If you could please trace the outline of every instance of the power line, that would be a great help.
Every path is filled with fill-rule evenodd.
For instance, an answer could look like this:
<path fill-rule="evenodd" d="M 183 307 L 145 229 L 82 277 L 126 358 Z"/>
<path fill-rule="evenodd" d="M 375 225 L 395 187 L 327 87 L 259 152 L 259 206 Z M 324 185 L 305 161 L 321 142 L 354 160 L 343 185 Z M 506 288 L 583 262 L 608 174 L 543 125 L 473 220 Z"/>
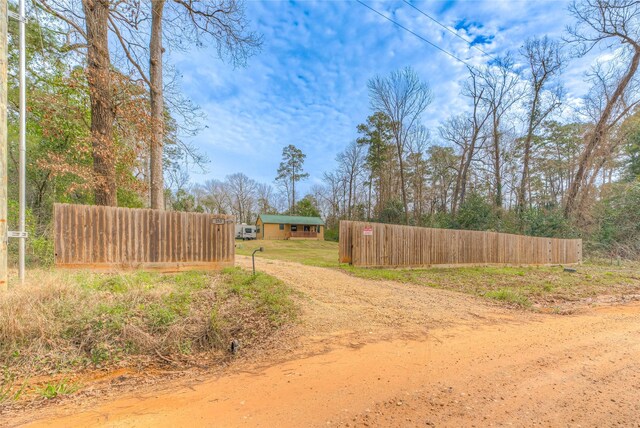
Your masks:
<path fill-rule="evenodd" d="M 406 4 L 414 9 L 438 25 L 450 33 L 467 43 L 471 47 L 477 50 L 483 54 L 491 58 L 496 61 L 498 60 L 495 57 L 474 44 L 469 40 L 460 35 L 458 32 L 451 29 L 436 19 L 420 9 L 406 0 L 401 0 Z"/>
<path fill-rule="evenodd" d="M 360 0 L 355 0 L 360 4 L 387 20 L 406 31 L 412 34 L 416 37 L 449 56 L 454 59 L 466 65 L 467 67 L 474 68 L 474 67 L 450 52 L 444 49 L 406 27 L 375 9 L 366 4 Z"/>
<path fill-rule="evenodd" d="M 426 43 L 444 53 L 454 59 L 464 64 L 468 67 L 479 72 L 478 68 L 461 59 L 455 55 L 437 45 L 394 20 L 388 17 L 360 0 L 355 0 L 359 3 L 380 16 L 404 30 L 410 33 Z M 470 44 L 471 47 L 476 47 L 467 40 L 442 24 L 405 0 L 402 1 L 404 2 L 432 20 L 466 42 Z M 577 114 L 583 114 L 570 104 L 564 102 L 562 106 L 567 106 Z M 493 56 L 478 48 L 476 48 L 484 54 L 496 60 Z"/>

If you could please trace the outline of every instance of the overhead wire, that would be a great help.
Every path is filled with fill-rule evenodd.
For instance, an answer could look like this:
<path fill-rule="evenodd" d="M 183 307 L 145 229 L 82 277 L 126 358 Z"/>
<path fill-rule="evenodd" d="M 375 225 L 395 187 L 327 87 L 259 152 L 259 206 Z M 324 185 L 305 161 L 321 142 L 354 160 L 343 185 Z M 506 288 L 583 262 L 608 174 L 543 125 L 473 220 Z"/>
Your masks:
<path fill-rule="evenodd" d="M 456 37 L 462 40 L 468 44 L 472 48 L 491 58 L 496 61 L 498 60 L 492 55 L 479 47 L 471 41 L 462 36 L 456 31 L 453 30 L 419 8 L 406 0 L 401 0 L 406 4 L 414 9 L 418 12 L 426 17 Z"/>
<path fill-rule="evenodd" d="M 360 4 L 402 29 L 410 33 L 426 43 L 456 60 L 464 64 L 471 69 L 478 70 L 478 68 L 463 60 L 454 54 L 439 46 L 422 36 L 409 29 L 403 25 L 366 4 L 361 0 L 355 0 Z M 401 0 L 405 3 L 446 30 L 467 43 L 471 47 L 477 50 L 483 54 L 491 58 L 492 60 L 497 61 L 496 57 L 486 52 L 482 49 L 446 26 L 439 21 L 410 3 L 406 0 Z M 568 107 L 579 115 L 583 114 L 570 104 L 564 102 L 563 105 Z"/>
<path fill-rule="evenodd" d="M 387 16 L 360 0 L 355 0 L 359 3 L 383 18 L 415 36 L 421 40 L 426 43 L 456 60 L 464 64 L 469 67 L 476 68 L 470 64 L 458 57 L 452 53 L 439 46 L 422 36 L 409 29 L 398 22 Z"/>

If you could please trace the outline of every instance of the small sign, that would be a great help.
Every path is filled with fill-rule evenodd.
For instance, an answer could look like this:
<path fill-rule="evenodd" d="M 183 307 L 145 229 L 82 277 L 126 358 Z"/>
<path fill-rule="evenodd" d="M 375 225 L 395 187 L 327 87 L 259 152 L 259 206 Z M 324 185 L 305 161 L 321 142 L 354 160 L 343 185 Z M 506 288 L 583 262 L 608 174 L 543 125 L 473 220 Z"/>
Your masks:
<path fill-rule="evenodd" d="M 363 230 L 363 235 L 366 236 L 372 236 L 373 234 L 373 230 L 372 226 L 365 226 Z"/>
<path fill-rule="evenodd" d="M 225 223 L 225 219 L 223 218 L 215 218 L 214 221 L 215 224 L 223 224 Z"/>
<path fill-rule="evenodd" d="M 10 238 L 26 238 L 28 237 L 28 233 L 27 232 L 13 231 L 7 231 L 7 236 Z"/>

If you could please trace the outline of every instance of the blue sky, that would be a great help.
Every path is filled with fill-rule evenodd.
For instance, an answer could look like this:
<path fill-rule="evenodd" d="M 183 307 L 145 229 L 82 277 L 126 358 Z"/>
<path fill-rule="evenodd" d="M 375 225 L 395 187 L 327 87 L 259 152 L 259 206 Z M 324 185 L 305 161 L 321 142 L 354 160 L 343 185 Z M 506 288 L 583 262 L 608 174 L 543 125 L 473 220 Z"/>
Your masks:
<path fill-rule="evenodd" d="M 321 181 L 322 172 L 334 167 L 336 154 L 357 137 L 356 128 L 370 113 L 366 84 L 371 77 L 411 65 L 432 88 L 434 100 L 422 119 L 433 132 L 441 120 L 466 109 L 466 103 L 459 94 L 461 82 L 466 78 L 465 66 L 353 1 L 246 1 L 246 9 L 253 28 L 264 35 L 263 51 L 250 59 L 246 68 L 235 69 L 219 60 L 214 47 L 184 52 L 169 52 L 169 58 L 182 76 L 182 88 L 187 97 L 200 106 L 206 115 L 204 130 L 191 141 L 210 159 L 206 174 L 191 173 L 191 182 L 198 183 L 210 178 L 222 179 L 228 174 L 242 172 L 261 182 L 273 183 L 284 145 L 294 144 L 307 155 L 305 166 L 310 175 L 302 189 Z M 475 42 L 491 55 L 500 55 L 510 51 L 516 54 L 526 37 L 547 35 L 559 39 L 572 20 L 567 11 L 568 1 L 413 1 L 414 5 Z M 364 1 L 369 5 L 471 64 L 482 64 L 490 59 L 446 31 L 401 1 Z M 572 61 L 563 78 L 570 102 L 575 102 L 587 89 L 583 76 L 591 60 L 586 58 Z"/>

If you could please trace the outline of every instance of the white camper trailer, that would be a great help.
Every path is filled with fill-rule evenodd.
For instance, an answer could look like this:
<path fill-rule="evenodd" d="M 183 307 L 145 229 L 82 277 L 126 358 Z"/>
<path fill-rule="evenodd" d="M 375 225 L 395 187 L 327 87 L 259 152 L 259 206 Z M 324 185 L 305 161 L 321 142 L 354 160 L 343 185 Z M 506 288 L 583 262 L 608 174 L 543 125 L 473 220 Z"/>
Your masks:
<path fill-rule="evenodd" d="M 235 235 L 236 239 L 249 240 L 255 240 L 257 236 L 257 229 L 255 225 L 240 224 L 236 224 L 235 231 Z"/>

